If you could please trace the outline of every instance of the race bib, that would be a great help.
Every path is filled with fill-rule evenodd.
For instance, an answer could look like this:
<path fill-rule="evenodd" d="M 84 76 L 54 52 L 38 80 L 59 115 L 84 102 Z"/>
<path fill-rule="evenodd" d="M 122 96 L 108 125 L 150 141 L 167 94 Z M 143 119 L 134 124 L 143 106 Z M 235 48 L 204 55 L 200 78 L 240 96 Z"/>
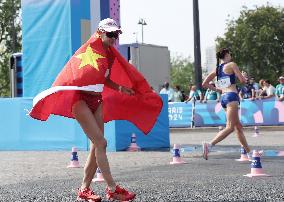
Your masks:
<path fill-rule="evenodd" d="M 216 82 L 216 87 L 221 89 L 229 87 L 231 85 L 230 78 L 231 77 L 224 77 L 220 79 Z"/>

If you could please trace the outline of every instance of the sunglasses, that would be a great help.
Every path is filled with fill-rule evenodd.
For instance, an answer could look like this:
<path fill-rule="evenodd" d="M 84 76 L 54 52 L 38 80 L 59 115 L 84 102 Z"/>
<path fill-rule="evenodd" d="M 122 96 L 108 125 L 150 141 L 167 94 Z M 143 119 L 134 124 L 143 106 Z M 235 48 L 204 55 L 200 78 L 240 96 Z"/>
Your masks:
<path fill-rule="evenodd" d="M 117 32 L 106 32 L 106 36 L 109 38 L 113 38 L 118 39 L 119 35 L 119 33 Z"/>

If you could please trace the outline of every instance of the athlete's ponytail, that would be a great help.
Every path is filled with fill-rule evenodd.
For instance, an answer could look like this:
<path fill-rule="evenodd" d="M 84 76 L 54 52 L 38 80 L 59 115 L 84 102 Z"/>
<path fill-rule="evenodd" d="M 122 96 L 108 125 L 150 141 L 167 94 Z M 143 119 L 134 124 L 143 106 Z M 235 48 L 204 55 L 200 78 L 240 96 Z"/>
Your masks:
<path fill-rule="evenodd" d="M 230 52 L 228 48 L 223 48 L 218 52 L 216 54 L 216 58 L 217 62 L 216 67 L 216 71 L 217 81 L 218 79 L 219 71 L 220 59 L 224 59 L 224 58 L 227 53 L 231 53 Z"/>
<path fill-rule="evenodd" d="M 216 53 L 216 58 L 217 62 L 216 67 L 216 74 L 217 80 L 218 82 L 219 76 L 219 71 L 220 57 L 220 51 Z"/>
<path fill-rule="evenodd" d="M 217 62 L 216 67 L 219 67 L 220 61 L 220 53 L 218 51 L 216 54 L 216 58 Z"/>

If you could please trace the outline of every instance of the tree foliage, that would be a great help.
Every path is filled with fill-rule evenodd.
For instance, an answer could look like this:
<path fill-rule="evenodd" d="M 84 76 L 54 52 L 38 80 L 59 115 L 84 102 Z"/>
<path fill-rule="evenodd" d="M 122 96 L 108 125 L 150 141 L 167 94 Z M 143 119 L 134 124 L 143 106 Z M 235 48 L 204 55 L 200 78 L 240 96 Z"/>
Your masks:
<path fill-rule="evenodd" d="M 189 57 L 185 58 L 181 56 L 178 56 L 171 58 L 171 68 L 170 73 L 171 83 L 173 86 L 178 85 L 182 88 L 180 89 L 183 90 L 186 92 L 188 92 L 188 85 L 193 83 L 194 73 L 194 69 L 193 65 L 190 61 L 190 59 Z"/>
<path fill-rule="evenodd" d="M 258 80 L 263 78 L 272 80 L 270 82 L 275 82 L 279 76 L 284 74 L 284 8 L 275 8 L 268 4 L 265 6 L 257 7 L 253 10 L 248 10 L 245 6 L 242 10 L 240 16 L 237 20 L 229 20 L 227 24 L 227 30 L 223 37 L 220 37 L 216 40 L 218 48 L 227 47 L 231 49 L 233 55 L 234 61 L 238 64 L 240 68 L 246 70 L 249 74 L 254 76 Z"/>
<path fill-rule="evenodd" d="M 10 95 L 10 89 L 9 68 L 9 59 L 12 53 L 19 52 L 21 51 L 21 33 L 20 10 L 20 0 L 0 0 L 0 20 L 1 18 L 0 25 L 0 96 L 5 97 Z"/>

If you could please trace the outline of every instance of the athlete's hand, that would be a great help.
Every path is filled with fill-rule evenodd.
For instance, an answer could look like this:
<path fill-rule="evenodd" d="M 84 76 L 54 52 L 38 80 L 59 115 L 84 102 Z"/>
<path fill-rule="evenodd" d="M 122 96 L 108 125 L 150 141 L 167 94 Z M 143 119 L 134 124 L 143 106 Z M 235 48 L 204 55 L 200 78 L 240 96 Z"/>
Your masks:
<path fill-rule="evenodd" d="M 129 95 L 134 95 L 135 93 L 136 92 L 132 89 L 127 87 L 122 86 L 121 88 L 121 92 L 126 94 Z"/>

